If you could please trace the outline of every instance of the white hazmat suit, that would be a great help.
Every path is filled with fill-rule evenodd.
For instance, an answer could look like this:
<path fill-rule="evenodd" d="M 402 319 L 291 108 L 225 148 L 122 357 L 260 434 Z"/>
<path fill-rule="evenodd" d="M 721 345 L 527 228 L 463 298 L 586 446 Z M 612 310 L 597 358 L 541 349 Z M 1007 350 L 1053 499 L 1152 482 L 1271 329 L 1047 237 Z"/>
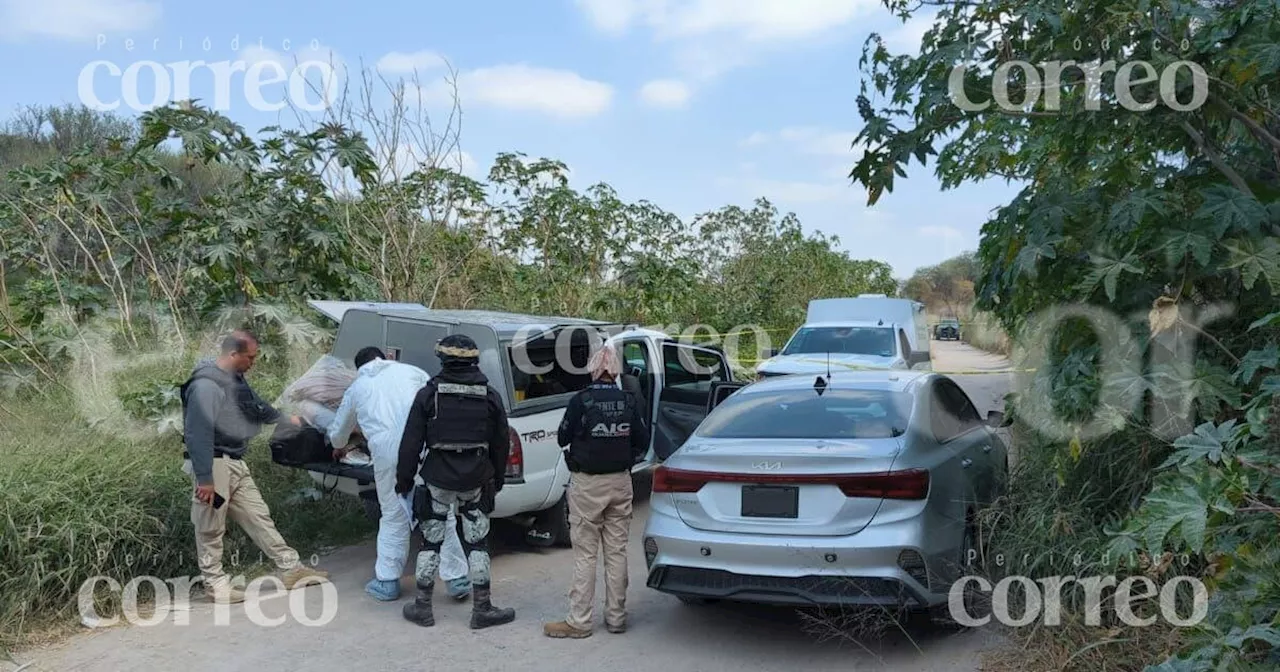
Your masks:
<path fill-rule="evenodd" d="M 400 581 L 407 558 L 412 524 L 401 497 L 395 492 L 397 463 L 402 434 L 416 393 L 429 381 L 429 375 L 418 367 L 395 361 L 376 359 L 359 368 L 357 377 L 345 393 L 328 432 L 330 443 L 337 448 L 345 447 L 357 423 L 367 440 L 373 462 L 376 488 L 381 511 L 377 541 L 376 578 L 381 581 Z M 455 514 L 450 511 L 440 567 L 441 579 L 447 582 L 467 577 L 468 564 L 456 531 Z"/>

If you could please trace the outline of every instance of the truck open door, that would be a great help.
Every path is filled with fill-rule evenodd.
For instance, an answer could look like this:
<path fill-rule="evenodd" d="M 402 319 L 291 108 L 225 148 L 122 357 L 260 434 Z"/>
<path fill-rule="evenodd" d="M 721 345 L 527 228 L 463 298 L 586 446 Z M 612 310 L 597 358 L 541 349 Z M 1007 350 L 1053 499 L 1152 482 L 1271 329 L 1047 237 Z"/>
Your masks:
<path fill-rule="evenodd" d="M 696 429 L 707 415 L 712 395 L 713 384 L 732 381 L 732 373 L 725 355 L 716 349 L 671 341 L 661 343 L 661 373 L 657 382 L 658 386 L 656 416 L 652 430 L 653 438 L 652 457 L 657 461 L 664 461 L 680 447 Z"/>

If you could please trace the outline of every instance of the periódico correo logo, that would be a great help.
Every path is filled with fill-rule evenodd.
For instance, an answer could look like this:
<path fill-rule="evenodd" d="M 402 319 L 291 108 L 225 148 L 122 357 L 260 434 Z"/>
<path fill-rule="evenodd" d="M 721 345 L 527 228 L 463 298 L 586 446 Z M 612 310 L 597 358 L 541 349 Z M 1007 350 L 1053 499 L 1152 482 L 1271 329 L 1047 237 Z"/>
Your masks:
<path fill-rule="evenodd" d="M 93 576 L 82 583 L 76 600 L 82 624 L 92 628 L 110 627 L 119 624 L 121 617 L 131 625 L 148 627 L 171 621 L 175 626 L 191 625 L 190 598 L 194 586 L 204 582 L 200 577 L 180 577 L 166 580 L 152 576 L 135 577 L 123 585 L 111 576 Z M 308 627 L 322 627 L 332 622 L 337 615 L 338 596 L 336 587 L 330 581 L 312 578 L 305 579 L 289 591 L 275 575 L 266 575 L 245 583 L 245 577 L 237 575 L 228 579 L 228 587 L 243 588 L 246 598 L 242 606 L 249 622 L 262 627 L 277 627 L 291 620 Z M 104 589 L 120 600 L 121 615 L 104 618 L 94 608 L 95 596 L 101 593 Z M 275 596 L 287 597 L 287 614 L 271 617 L 262 610 L 262 602 Z M 224 602 L 213 604 L 214 625 L 225 627 L 231 624 L 230 605 Z M 305 587 L 319 587 L 320 613 L 318 617 L 308 615 Z M 140 597 L 143 584 L 150 586 L 150 609 L 143 609 Z M 273 589 L 260 598 L 266 585 Z M 149 615 L 143 616 L 142 611 L 150 611 Z"/>
<path fill-rule="evenodd" d="M 323 112 L 335 102 L 339 87 L 339 73 L 333 64 L 318 60 L 302 61 L 288 70 L 280 62 L 268 59 L 250 63 L 242 60 L 210 62 L 185 60 L 164 64 L 151 60 L 136 61 L 123 68 L 111 60 L 98 60 L 88 63 L 79 74 L 77 88 L 78 97 L 83 104 L 95 110 L 106 111 L 116 110 L 123 104 L 130 109 L 142 112 L 174 102 L 193 99 L 191 85 L 194 75 L 209 78 L 199 71 L 208 69 L 214 86 L 213 109 L 224 111 L 232 109 L 233 80 L 241 73 L 243 100 L 253 110 L 276 113 L 288 106 L 311 112 Z M 263 94 L 263 88 L 288 82 L 286 100 L 269 101 Z M 100 96 L 99 82 L 100 78 L 112 83 L 100 90 L 113 92 Z M 143 100 L 143 87 L 139 84 L 144 84 L 151 100 Z"/>
<path fill-rule="evenodd" d="M 1084 106 L 1086 110 L 1099 110 L 1103 96 L 1103 73 L 1114 73 L 1114 97 L 1121 107 L 1134 112 L 1149 111 L 1161 103 L 1174 110 L 1185 112 L 1197 109 L 1206 102 L 1209 91 L 1207 72 L 1196 62 L 1184 60 L 1174 61 L 1159 71 L 1149 62 L 1138 60 L 1126 62 L 1119 66 L 1115 60 L 1086 62 L 1068 61 L 1044 61 L 1037 65 L 1021 60 L 1010 60 L 1000 64 L 992 74 L 991 99 L 979 101 L 972 100 L 965 88 L 965 76 L 970 66 L 961 63 L 951 68 L 947 91 L 954 104 L 967 111 L 976 112 L 988 110 L 993 102 L 1001 110 L 1008 112 L 1024 112 L 1033 108 L 1049 112 L 1060 111 L 1064 74 L 1082 76 L 1085 87 Z M 1013 101 L 1010 96 L 1010 77 L 1014 70 L 1020 71 L 1025 93 L 1021 101 Z M 1178 99 L 1178 76 L 1182 71 L 1191 77 L 1192 97 L 1185 102 Z M 1138 86 L 1159 82 L 1158 94 L 1148 100 L 1139 101 L 1133 89 Z M 1043 96 L 1043 106 L 1037 107 Z"/>

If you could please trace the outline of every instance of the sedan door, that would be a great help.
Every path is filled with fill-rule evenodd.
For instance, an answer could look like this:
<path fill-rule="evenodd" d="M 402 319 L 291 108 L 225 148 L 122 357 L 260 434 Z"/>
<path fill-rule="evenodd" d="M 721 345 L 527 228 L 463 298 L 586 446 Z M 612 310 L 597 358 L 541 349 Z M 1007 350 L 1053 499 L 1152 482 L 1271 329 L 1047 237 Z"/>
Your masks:
<path fill-rule="evenodd" d="M 992 448 L 990 436 L 976 410 L 962 389 L 950 379 L 940 378 L 934 382 L 933 404 L 935 436 L 943 450 L 947 451 L 954 461 L 959 485 L 956 493 L 959 515 L 963 516 L 965 508 L 981 506 L 987 498 L 991 472 L 990 452 Z"/>

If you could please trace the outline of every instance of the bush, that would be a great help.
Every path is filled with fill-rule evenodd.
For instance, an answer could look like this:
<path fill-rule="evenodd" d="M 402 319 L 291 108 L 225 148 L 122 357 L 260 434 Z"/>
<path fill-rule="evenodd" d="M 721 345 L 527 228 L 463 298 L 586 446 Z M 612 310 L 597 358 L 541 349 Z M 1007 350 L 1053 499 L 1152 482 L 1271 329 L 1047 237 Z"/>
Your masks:
<path fill-rule="evenodd" d="M 78 618 L 77 595 L 83 581 L 98 575 L 113 577 L 123 585 L 134 576 L 151 575 L 166 578 L 197 575 L 193 530 L 190 520 L 190 480 L 181 470 L 181 441 L 175 434 L 158 435 L 149 441 L 126 440 L 106 432 L 67 412 L 77 406 L 67 397 L 4 402 L 5 430 L 0 436 L 0 648 L 16 646 L 38 628 Z M 248 461 L 283 536 L 305 557 L 331 546 L 351 543 L 373 531 L 354 498 L 336 497 L 300 502 L 292 494 L 314 483 L 304 473 L 271 465 L 264 434 L 250 446 Z M 260 568 L 261 554 L 238 527 L 231 523 L 225 546 L 227 570 L 248 573 Z M 146 376 L 133 378 L 124 386 L 131 390 L 152 389 L 163 383 Z M 104 600 L 97 611 L 105 618 L 118 606 Z"/>
<path fill-rule="evenodd" d="M 975 347 L 986 351 L 1005 355 L 1009 355 L 1011 351 L 1010 339 L 1000 326 L 998 321 L 992 314 L 979 311 L 973 311 L 970 317 L 963 323 L 962 336 L 963 341 Z"/>

